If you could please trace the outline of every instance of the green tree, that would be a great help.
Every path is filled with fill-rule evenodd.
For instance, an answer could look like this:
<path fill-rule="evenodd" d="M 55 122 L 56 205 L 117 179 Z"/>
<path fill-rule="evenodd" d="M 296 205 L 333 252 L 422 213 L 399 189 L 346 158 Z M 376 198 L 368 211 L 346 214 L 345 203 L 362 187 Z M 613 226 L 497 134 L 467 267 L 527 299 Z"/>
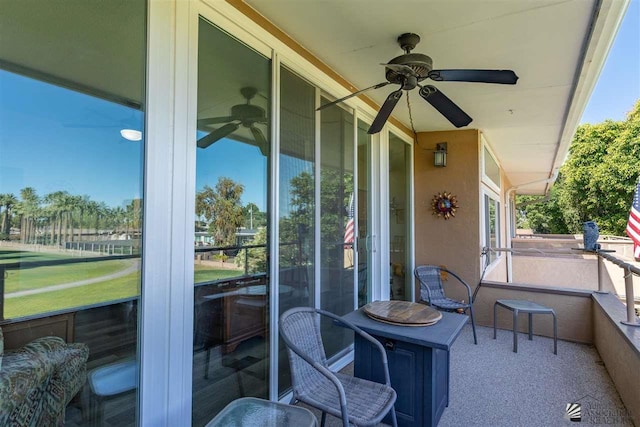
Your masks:
<path fill-rule="evenodd" d="M 265 212 L 260 211 L 259 207 L 255 204 L 250 201 L 247 205 L 242 208 L 243 212 L 243 226 L 247 228 L 251 228 L 255 229 L 267 226 L 267 217 Z"/>
<path fill-rule="evenodd" d="M 226 177 L 220 177 L 214 189 L 206 185 L 196 195 L 196 214 L 205 218 L 208 223 L 208 227 L 209 231 L 214 238 L 216 246 L 230 246 L 235 245 L 235 238 L 236 230 L 243 225 L 243 211 L 241 203 L 241 197 L 244 190 L 243 186 Z"/>
<path fill-rule="evenodd" d="M 31 187 L 25 187 L 20 192 L 20 196 L 21 200 L 18 204 L 18 211 L 19 209 L 21 219 L 20 224 L 20 230 L 21 242 L 26 243 L 36 243 L 35 238 L 36 237 L 35 228 L 36 220 L 39 213 L 40 198 L 38 197 L 35 189 Z"/>
<path fill-rule="evenodd" d="M 289 212 L 281 215 L 279 228 L 281 245 L 280 250 L 280 266 L 292 266 L 305 264 L 313 259 L 314 249 L 315 198 L 314 177 L 310 172 L 305 171 L 291 179 L 289 187 L 290 205 Z"/>
<path fill-rule="evenodd" d="M 585 124 L 578 127 L 570 148 L 567 160 L 561 168 L 559 177 L 551 191 L 548 200 L 542 204 L 529 204 L 519 212 L 519 221 L 526 221 L 535 232 L 544 233 L 581 233 L 583 221 L 592 220 L 597 223 L 601 234 L 624 236 L 629 210 L 640 171 L 640 102 L 638 100 L 625 120 L 619 122 L 608 120 L 598 124 Z M 518 202 L 525 200 L 519 197 Z"/>
<path fill-rule="evenodd" d="M 246 274 L 252 274 L 263 273 L 267 272 L 267 231 L 267 227 L 261 227 L 256 234 L 248 246 L 259 245 L 260 247 L 241 250 L 235 258 L 236 266 L 247 269 Z"/>
<path fill-rule="evenodd" d="M 533 196 L 517 196 L 516 203 L 517 215 L 517 228 L 531 228 L 535 233 L 550 234 L 566 234 L 570 233 L 569 229 L 565 223 L 563 213 L 558 201 L 557 193 L 558 189 L 557 184 L 551 188 L 549 197 Z M 561 182 L 562 177 L 560 175 L 557 182 Z"/>
<path fill-rule="evenodd" d="M 10 193 L 0 194 L 0 209 L 4 208 L 2 216 L 2 221 L 0 227 L 0 234 L 4 236 L 8 239 L 10 234 L 10 230 L 12 210 L 18 203 L 18 200 L 15 195 Z"/>

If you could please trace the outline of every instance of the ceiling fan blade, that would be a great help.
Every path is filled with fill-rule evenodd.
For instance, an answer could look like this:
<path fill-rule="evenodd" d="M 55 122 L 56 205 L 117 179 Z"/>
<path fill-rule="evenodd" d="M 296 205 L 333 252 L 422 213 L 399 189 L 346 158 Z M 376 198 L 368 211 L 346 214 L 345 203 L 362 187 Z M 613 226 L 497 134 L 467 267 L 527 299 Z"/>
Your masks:
<path fill-rule="evenodd" d="M 225 117 L 221 117 L 205 118 L 197 120 L 197 127 L 200 128 L 213 124 L 226 123 L 230 122 L 234 120 L 232 116 L 227 116 Z"/>
<path fill-rule="evenodd" d="M 455 126 L 459 128 L 468 125 L 473 119 L 469 116 L 458 106 L 434 86 L 427 85 L 420 88 L 419 95 L 429 103 Z"/>
<path fill-rule="evenodd" d="M 487 83 L 506 84 L 516 84 L 518 77 L 513 70 L 486 70 L 464 69 L 449 69 L 445 70 L 434 70 L 430 71 L 428 77 L 436 81 L 450 81 L 473 82 Z"/>
<path fill-rule="evenodd" d="M 257 145 L 261 152 L 265 157 L 269 155 L 269 145 L 267 140 L 263 132 L 258 128 L 253 125 L 250 128 Z"/>
<path fill-rule="evenodd" d="M 337 104 L 357 95 L 358 95 L 369 90 L 381 88 L 389 84 L 389 82 L 382 82 L 367 88 L 358 91 L 341 98 L 318 107 L 316 111 L 319 111 L 327 107 Z"/>
<path fill-rule="evenodd" d="M 368 134 L 374 134 L 380 132 L 400 98 L 402 97 L 402 88 L 401 88 L 388 95 L 388 96 L 377 115 L 368 131 Z"/>
<path fill-rule="evenodd" d="M 240 124 L 234 123 L 229 123 L 219 128 L 214 130 L 210 133 L 197 141 L 197 146 L 200 148 L 206 148 L 215 142 L 222 138 L 227 136 L 235 131 L 239 128 Z"/>

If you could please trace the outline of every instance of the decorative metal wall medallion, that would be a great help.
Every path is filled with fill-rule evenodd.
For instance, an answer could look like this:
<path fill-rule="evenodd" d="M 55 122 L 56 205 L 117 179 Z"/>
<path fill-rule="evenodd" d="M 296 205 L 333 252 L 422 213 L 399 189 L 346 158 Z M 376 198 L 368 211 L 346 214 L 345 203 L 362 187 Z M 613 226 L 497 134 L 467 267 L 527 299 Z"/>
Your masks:
<path fill-rule="evenodd" d="M 456 211 L 458 208 L 458 204 L 456 196 L 452 195 L 453 194 L 446 192 L 438 193 L 433 197 L 431 205 L 432 207 L 433 215 L 442 216 L 446 220 L 451 217 L 455 217 Z"/>

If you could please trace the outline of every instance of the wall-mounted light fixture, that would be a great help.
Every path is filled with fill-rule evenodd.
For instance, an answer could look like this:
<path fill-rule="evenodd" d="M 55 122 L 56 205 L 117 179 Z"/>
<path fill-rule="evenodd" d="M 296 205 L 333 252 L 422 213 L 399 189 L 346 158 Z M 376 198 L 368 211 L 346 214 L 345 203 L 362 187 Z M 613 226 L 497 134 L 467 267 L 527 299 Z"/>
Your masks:
<path fill-rule="evenodd" d="M 436 143 L 436 148 L 434 152 L 434 166 L 439 167 L 446 167 L 447 159 L 447 142 Z"/>

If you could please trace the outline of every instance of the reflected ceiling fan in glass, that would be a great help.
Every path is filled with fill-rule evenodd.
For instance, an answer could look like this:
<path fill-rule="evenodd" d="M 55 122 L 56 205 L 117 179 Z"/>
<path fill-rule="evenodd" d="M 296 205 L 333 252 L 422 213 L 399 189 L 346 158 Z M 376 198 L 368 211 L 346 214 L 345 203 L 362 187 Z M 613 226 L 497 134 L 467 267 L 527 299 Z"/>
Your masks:
<path fill-rule="evenodd" d="M 402 91 L 409 91 L 419 86 L 419 95 L 431 105 L 457 128 L 467 126 L 473 119 L 435 86 L 419 84 L 427 78 L 438 82 L 445 81 L 504 84 L 515 85 L 519 77 L 511 70 L 455 69 L 447 69 L 433 70 L 433 60 L 427 55 L 411 52 L 420 41 L 420 36 L 412 33 L 406 33 L 398 37 L 398 43 L 405 53 L 392 59 L 388 63 L 384 63 L 386 81 L 361 90 L 319 107 L 318 110 L 338 103 L 369 90 L 381 88 L 390 84 L 399 84 L 399 88 L 389 94 L 382 106 L 368 131 L 369 135 L 380 132 L 402 95 Z"/>
<path fill-rule="evenodd" d="M 212 125 L 221 124 L 225 124 L 211 131 L 197 141 L 197 146 L 204 149 L 221 139 L 229 135 L 238 130 L 241 126 L 249 129 L 259 149 L 264 156 L 268 156 L 268 141 L 263 132 L 257 125 L 259 124 L 266 125 L 268 121 L 265 110 L 258 106 L 250 103 L 257 93 L 257 89 L 253 87 L 244 87 L 239 90 L 246 100 L 246 104 L 239 104 L 231 107 L 231 114 L 227 116 L 198 119 L 197 125 L 198 129 L 205 130 Z"/>

